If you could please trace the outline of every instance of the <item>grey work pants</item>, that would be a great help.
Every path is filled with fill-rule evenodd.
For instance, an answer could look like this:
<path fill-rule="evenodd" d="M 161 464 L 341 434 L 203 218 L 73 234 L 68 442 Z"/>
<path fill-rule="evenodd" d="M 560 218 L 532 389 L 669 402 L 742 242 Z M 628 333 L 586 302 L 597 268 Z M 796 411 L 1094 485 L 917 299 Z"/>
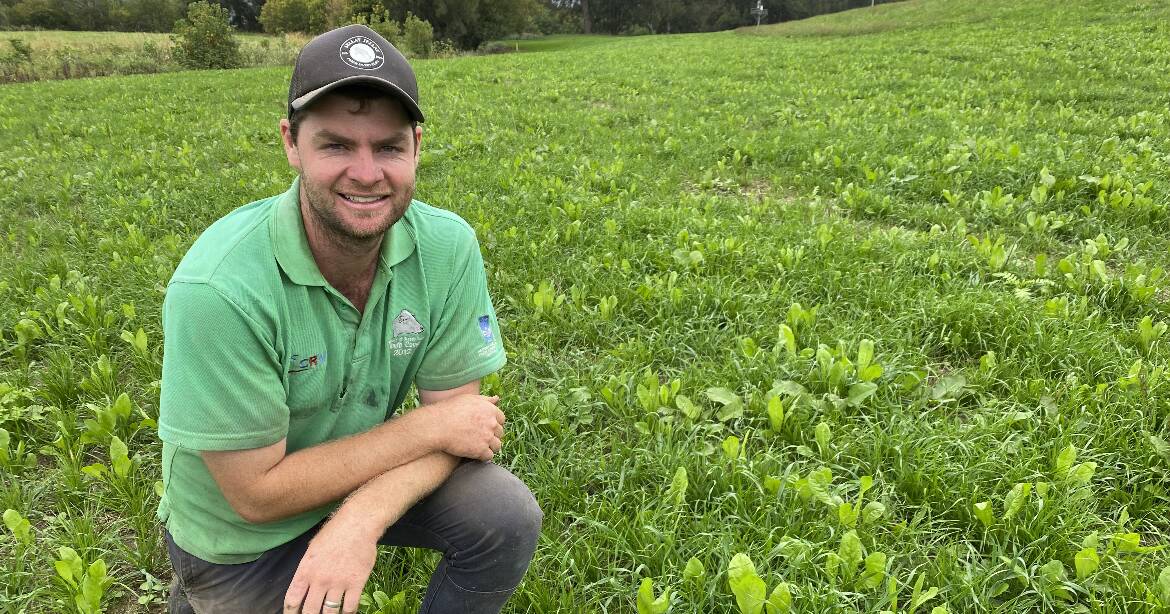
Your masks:
<path fill-rule="evenodd" d="M 533 556 L 543 515 L 528 487 L 506 470 L 492 463 L 468 461 L 458 466 L 444 484 L 417 504 L 385 532 L 378 544 L 392 546 L 421 547 L 443 552 L 443 557 L 432 575 L 419 614 L 473 614 L 498 612 L 519 584 Z M 169 603 L 171 614 L 229 614 L 280 613 L 288 587 L 317 527 L 293 540 L 264 553 L 257 561 L 232 565 L 205 562 L 177 547 L 167 532 L 165 537 L 175 576 Z"/>

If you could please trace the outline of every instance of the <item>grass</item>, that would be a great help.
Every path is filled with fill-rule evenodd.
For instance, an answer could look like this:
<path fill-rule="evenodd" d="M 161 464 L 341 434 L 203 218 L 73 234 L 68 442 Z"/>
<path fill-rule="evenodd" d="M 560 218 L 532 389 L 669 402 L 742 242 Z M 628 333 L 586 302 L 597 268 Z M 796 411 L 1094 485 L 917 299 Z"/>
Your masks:
<path fill-rule="evenodd" d="M 775 28 L 769 37 L 738 33 L 626 38 L 569 50 L 418 62 L 427 119 L 418 197 L 462 214 L 478 231 L 509 354 L 509 367 L 487 382 L 511 418 L 501 461 L 531 485 L 547 515 L 535 562 L 507 612 L 631 612 L 643 578 L 672 591 L 673 612 L 739 612 L 727 569 L 736 553 L 748 554 L 768 593 L 785 582 L 799 612 L 850 612 L 942 608 L 955 612 L 1156 612 L 1170 605 L 1167 365 L 1165 260 L 1170 246 L 1170 124 L 1163 104 L 1170 46 L 1166 6 L 1133 0 L 948 3 L 913 0 Z M 283 190 L 292 177 L 277 145 L 286 67 L 9 85 L 0 92 L 0 372 L 0 426 L 10 434 L 0 504 L 30 521 L 27 539 L 8 529 L 0 541 L 0 611 L 70 612 L 77 589 L 53 574 L 66 546 L 86 565 L 102 559 L 112 581 L 99 600 L 106 612 L 158 611 L 168 568 L 152 512 L 158 469 L 159 308 L 163 286 L 188 245 L 210 222 L 238 205 Z M 435 555 L 418 550 L 383 555 L 369 586 L 417 603 Z M 706 569 L 698 576 L 683 573 L 692 556 Z M 890 26 L 859 33 L 870 16 Z M 859 502 L 863 476 L 874 481 Z"/>

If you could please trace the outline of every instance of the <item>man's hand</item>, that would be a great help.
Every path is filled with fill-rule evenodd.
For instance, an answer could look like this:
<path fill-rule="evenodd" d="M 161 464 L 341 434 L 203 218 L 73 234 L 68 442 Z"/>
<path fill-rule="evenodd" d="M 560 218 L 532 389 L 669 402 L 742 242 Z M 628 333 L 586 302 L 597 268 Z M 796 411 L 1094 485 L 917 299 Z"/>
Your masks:
<path fill-rule="evenodd" d="M 428 406 L 438 434 L 439 449 L 453 456 L 488 461 L 499 451 L 504 432 L 505 416 L 497 407 L 498 396 L 489 397 L 481 395 L 461 394 Z"/>
<path fill-rule="evenodd" d="M 377 552 L 377 538 L 371 538 L 368 532 L 352 524 L 347 526 L 333 519 L 325 523 L 310 544 L 295 573 L 285 598 L 284 612 L 308 614 L 352 614 L 357 612 L 362 591 L 375 564 Z"/>

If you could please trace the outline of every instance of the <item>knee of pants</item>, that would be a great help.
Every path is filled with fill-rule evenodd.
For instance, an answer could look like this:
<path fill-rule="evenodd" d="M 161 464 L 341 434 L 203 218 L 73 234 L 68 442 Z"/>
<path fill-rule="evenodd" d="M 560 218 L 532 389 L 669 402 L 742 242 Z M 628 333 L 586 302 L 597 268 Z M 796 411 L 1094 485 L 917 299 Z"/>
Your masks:
<path fill-rule="evenodd" d="M 475 501 L 468 508 L 471 517 L 469 524 L 475 533 L 471 540 L 480 561 L 464 560 L 469 565 L 479 564 L 496 566 L 498 571 L 512 578 L 499 577 L 499 581 L 517 583 L 525 572 L 535 550 L 543 518 L 543 513 L 529 488 L 519 479 L 505 469 L 490 463 L 483 463 L 470 478 L 475 485 Z"/>

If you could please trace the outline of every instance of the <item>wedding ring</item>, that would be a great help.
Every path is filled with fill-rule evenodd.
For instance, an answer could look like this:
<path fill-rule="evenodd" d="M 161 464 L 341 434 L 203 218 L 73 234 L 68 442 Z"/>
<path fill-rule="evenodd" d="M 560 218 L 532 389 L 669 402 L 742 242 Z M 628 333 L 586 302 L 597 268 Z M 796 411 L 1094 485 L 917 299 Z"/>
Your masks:
<path fill-rule="evenodd" d="M 332 609 L 336 609 L 340 608 L 341 604 L 340 602 L 337 602 L 326 600 L 323 603 L 323 608 Z"/>

